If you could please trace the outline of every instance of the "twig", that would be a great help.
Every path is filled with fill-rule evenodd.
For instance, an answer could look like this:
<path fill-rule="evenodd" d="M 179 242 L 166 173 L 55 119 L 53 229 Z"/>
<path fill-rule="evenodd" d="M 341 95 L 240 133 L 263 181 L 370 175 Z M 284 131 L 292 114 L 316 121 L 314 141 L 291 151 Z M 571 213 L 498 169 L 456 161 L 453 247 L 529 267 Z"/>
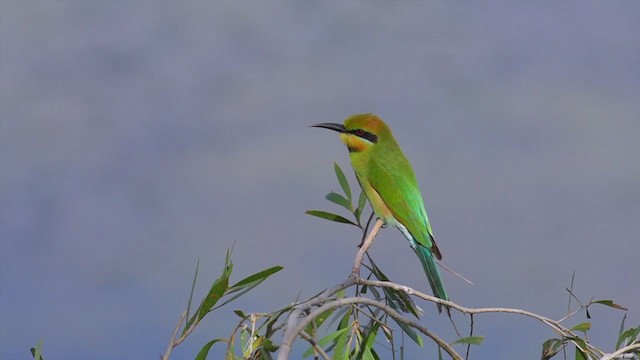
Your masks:
<path fill-rule="evenodd" d="M 575 275 L 575 268 L 572 273 L 572 275 L 570 285 L 570 289 L 572 289 L 568 292 L 570 293 L 568 301 L 567 309 L 567 313 L 565 317 L 558 321 L 558 323 L 559 323 L 565 319 L 570 317 L 574 313 L 570 314 L 571 310 L 572 296 L 571 297 L 574 283 Z M 562 347 L 563 353 L 563 359 L 566 360 L 567 358 L 566 345 Z M 581 307 L 580 309 L 576 310 L 576 312 L 582 309 Z"/>
<path fill-rule="evenodd" d="M 244 323 L 247 319 L 246 317 L 243 317 L 234 328 L 229 338 L 226 349 L 225 354 L 229 354 L 231 350 L 231 346 L 234 344 L 237 331 L 242 327 Z"/>
<path fill-rule="evenodd" d="M 469 337 L 471 337 L 473 336 L 474 324 L 474 314 L 470 314 L 470 330 Z M 469 359 L 471 345 L 470 341 L 467 345 L 466 353 L 465 358 L 467 360 Z"/>
<path fill-rule="evenodd" d="M 378 219 L 375 224 L 373 228 L 367 237 L 358 251 L 355 259 L 354 264 L 351 275 L 359 277 L 361 264 L 363 259 L 364 254 L 366 253 L 372 244 L 375 237 L 380 229 L 384 223 L 382 220 Z"/>
<path fill-rule="evenodd" d="M 300 331 L 300 335 L 303 339 L 307 340 L 317 353 L 321 355 L 324 360 L 331 360 L 330 356 L 321 348 L 313 338 L 304 331 Z"/>
<path fill-rule="evenodd" d="M 168 360 L 174 347 L 178 345 L 175 340 L 178 332 L 187 315 L 187 311 L 184 311 L 180 317 L 178 323 L 175 328 L 173 332 L 168 346 L 166 351 L 165 351 L 164 355 L 161 356 L 161 360 Z"/>
<path fill-rule="evenodd" d="M 640 343 L 636 343 L 622 348 L 618 350 L 611 354 L 606 354 L 599 360 L 612 360 L 617 358 L 624 354 L 636 349 L 640 349 Z"/>

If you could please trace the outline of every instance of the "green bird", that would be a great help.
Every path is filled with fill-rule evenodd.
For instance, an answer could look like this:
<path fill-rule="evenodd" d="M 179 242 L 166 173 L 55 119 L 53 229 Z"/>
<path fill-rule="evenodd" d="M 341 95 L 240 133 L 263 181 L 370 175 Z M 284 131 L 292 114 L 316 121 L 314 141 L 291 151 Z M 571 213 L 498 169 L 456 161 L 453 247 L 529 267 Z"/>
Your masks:
<path fill-rule="evenodd" d="M 377 217 L 387 224 L 397 227 L 407 239 L 421 263 L 434 295 L 443 300 L 449 299 L 434 257 L 441 261 L 442 255 L 436 244 L 413 169 L 395 139 L 389 127 L 376 115 L 368 113 L 354 115 L 344 120 L 344 125 L 333 123 L 320 123 L 311 126 L 333 130 L 340 133 L 340 139 L 348 147 L 351 163 L 357 179 Z M 442 312 L 442 306 L 438 303 L 438 311 Z"/>

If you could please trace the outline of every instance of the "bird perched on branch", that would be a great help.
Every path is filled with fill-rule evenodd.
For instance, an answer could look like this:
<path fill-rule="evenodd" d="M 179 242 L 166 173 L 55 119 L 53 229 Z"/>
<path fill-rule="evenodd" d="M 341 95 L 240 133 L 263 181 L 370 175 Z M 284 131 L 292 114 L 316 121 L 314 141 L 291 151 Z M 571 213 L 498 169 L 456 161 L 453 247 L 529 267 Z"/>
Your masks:
<path fill-rule="evenodd" d="M 423 201 L 412 167 L 400 148 L 389 127 L 377 116 L 369 113 L 354 115 L 344 120 L 344 125 L 335 123 L 319 123 L 312 126 L 336 131 L 340 133 L 340 139 L 348 147 L 351 163 L 358 181 L 377 217 L 386 223 L 399 229 L 409 242 L 411 247 L 419 258 L 434 295 L 443 300 L 449 300 L 435 260 L 443 258 L 435 242 Z M 438 304 L 438 311 L 442 312 L 442 305 Z"/>

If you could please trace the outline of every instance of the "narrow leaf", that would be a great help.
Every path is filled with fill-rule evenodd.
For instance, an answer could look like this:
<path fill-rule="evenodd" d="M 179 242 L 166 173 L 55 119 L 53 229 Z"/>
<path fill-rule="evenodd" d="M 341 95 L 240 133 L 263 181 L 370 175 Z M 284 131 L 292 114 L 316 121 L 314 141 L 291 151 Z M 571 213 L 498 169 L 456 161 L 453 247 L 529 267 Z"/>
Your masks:
<path fill-rule="evenodd" d="M 580 348 L 576 346 L 575 349 L 575 360 L 588 360 L 587 356 L 586 355 Z"/>
<path fill-rule="evenodd" d="M 356 210 L 355 210 L 354 214 L 358 220 L 359 220 L 363 210 L 366 203 L 366 196 L 364 192 L 364 191 L 361 190 L 358 201 L 358 205 Z"/>
<path fill-rule="evenodd" d="M 351 203 L 351 192 L 350 187 L 346 178 L 342 170 L 337 163 L 334 162 L 334 168 L 336 175 L 337 178 L 347 198 Z"/>
<path fill-rule="evenodd" d="M 349 329 L 350 328 L 346 327 L 345 328 L 330 333 L 319 340 L 317 341 L 317 345 L 321 347 L 325 346 L 336 339 L 337 337 L 341 335 L 345 332 L 349 330 Z M 311 347 L 305 351 L 302 356 L 304 358 L 310 356 L 314 353 L 314 349 L 315 348 Z"/>
<path fill-rule="evenodd" d="M 319 315 L 316 319 L 316 325 L 319 329 L 324 323 L 326 319 L 327 320 L 335 310 L 336 309 L 330 309 L 332 310 L 328 310 Z"/>
<path fill-rule="evenodd" d="M 265 339 L 262 345 L 263 349 L 264 349 L 269 352 L 273 352 L 277 351 L 279 347 L 274 344 L 273 343 L 270 339 Z M 270 357 L 269 358 L 270 360 Z"/>
<path fill-rule="evenodd" d="M 235 284 L 230 287 L 228 293 L 234 292 L 239 288 L 250 285 L 256 281 L 265 279 L 270 276 L 278 272 L 284 268 L 281 266 L 274 266 L 267 269 L 261 271 L 257 273 L 251 275 L 241 280 Z"/>
<path fill-rule="evenodd" d="M 628 309 L 620 305 L 615 303 L 611 300 L 598 300 L 596 301 L 592 301 L 592 303 L 596 304 L 600 304 L 614 308 L 627 311 Z"/>
<path fill-rule="evenodd" d="M 205 344 L 198 353 L 195 358 L 195 360 L 206 360 L 206 359 L 211 348 L 215 343 L 222 341 L 226 342 L 226 340 L 224 339 L 214 339 Z"/>
<path fill-rule="evenodd" d="M 373 354 L 371 352 L 375 340 L 377 335 L 377 332 L 380 326 L 380 323 L 376 321 L 373 324 L 370 329 L 363 338 L 359 346 L 359 352 L 354 359 L 370 360 L 374 360 Z"/>
<path fill-rule="evenodd" d="M 586 349 L 588 348 L 585 341 L 581 338 L 577 337 L 569 337 L 568 339 L 573 342 L 576 348 L 576 360 L 581 359 L 587 360 L 586 359 L 586 354 L 585 356 L 583 349 L 587 350 Z M 578 357 L 582 355 L 582 358 Z"/>
<path fill-rule="evenodd" d="M 347 358 L 346 353 L 348 353 L 350 346 L 348 343 L 350 340 L 352 331 L 344 331 L 340 336 L 335 339 L 334 346 L 333 355 L 332 359 L 336 360 L 345 359 Z M 347 330 L 351 330 L 349 323 L 352 308 L 349 308 L 341 320 L 338 326 L 338 331 L 343 329 Z"/>
<path fill-rule="evenodd" d="M 626 318 L 626 313 L 625 313 L 621 322 L 621 324 L 619 330 L 619 334 L 615 349 L 616 350 L 618 350 L 620 347 L 621 342 L 622 344 L 622 337 L 624 330 L 624 326 Z"/>
<path fill-rule="evenodd" d="M 40 339 L 34 348 L 33 346 L 30 350 L 32 355 L 35 360 L 43 360 L 42 351 L 43 339 Z"/>
<path fill-rule="evenodd" d="M 307 333 L 311 335 L 312 334 L 318 329 L 322 326 L 325 321 L 335 310 L 336 309 L 332 309 L 326 311 L 321 314 L 311 323 L 307 327 Z M 312 326 L 313 323 L 316 326 Z"/>
<path fill-rule="evenodd" d="M 185 326 L 182 333 L 184 334 L 193 324 L 199 322 L 211 309 L 220 299 L 224 294 L 228 287 L 228 282 L 233 268 L 233 264 L 230 260 L 230 252 L 228 251 L 224 270 L 221 276 L 214 281 L 208 293 L 202 301 L 198 309 L 188 321 Z"/>
<path fill-rule="evenodd" d="M 350 211 L 352 211 L 352 207 L 351 203 L 348 199 L 343 196 L 339 194 L 334 192 L 330 192 L 324 197 L 328 200 L 336 204 L 341 206 Z"/>
<path fill-rule="evenodd" d="M 241 310 L 234 310 L 233 312 L 238 316 L 243 319 L 247 318 L 247 315 Z"/>
<path fill-rule="evenodd" d="M 559 339 L 552 338 L 547 340 L 543 343 L 543 347 L 541 359 L 544 360 L 549 360 L 554 356 L 563 348 L 565 343 L 563 340 Z"/>
<path fill-rule="evenodd" d="M 344 316 L 344 314 L 351 311 L 351 307 L 343 307 L 335 310 L 333 314 L 331 315 L 329 320 L 324 322 L 325 323 L 327 327 L 332 327 L 336 322 L 340 323 L 342 320 Z"/>
<path fill-rule="evenodd" d="M 213 283 L 209 292 L 205 298 L 199 311 L 198 316 L 198 320 L 202 319 L 206 314 L 220 299 L 224 294 L 228 288 L 228 283 L 233 267 L 232 263 L 228 263 L 222 275 Z"/>
<path fill-rule="evenodd" d="M 314 216 L 329 220 L 336 222 L 354 225 L 354 226 L 358 226 L 358 225 L 351 221 L 339 215 L 323 211 L 315 210 L 309 210 L 304 213 Z"/>
<path fill-rule="evenodd" d="M 382 290 L 389 300 L 389 304 L 392 308 L 413 314 L 418 319 L 420 315 L 420 311 L 411 297 L 403 291 L 393 289 L 384 287 Z M 368 268 L 377 279 L 381 281 L 390 281 L 390 280 L 375 263 L 371 258 L 371 267 L 363 265 Z"/>
<path fill-rule="evenodd" d="M 620 339 L 619 340 L 621 346 L 624 346 L 637 342 L 640 334 L 640 326 L 638 326 L 638 327 L 625 330 L 622 334 Z"/>
<path fill-rule="evenodd" d="M 579 331 L 585 333 L 589 330 L 591 329 L 591 323 L 589 322 L 586 322 L 576 325 L 569 330 L 572 331 Z"/>
<path fill-rule="evenodd" d="M 451 343 L 451 345 L 458 344 L 466 344 L 477 345 L 481 345 L 484 339 L 484 336 L 469 336 L 471 337 L 467 337 L 461 338 Z"/>
<path fill-rule="evenodd" d="M 417 344 L 421 347 L 423 347 L 423 341 L 422 339 L 412 328 L 405 324 L 394 319 L 394 320 L 407 335 Z"/>
<path fill-rule="evenodd" d="M 191 306 L 196 283 L 199 270 L 199 258 L 197 261 L 196 268 L 193 280 L 189 298 L 188 303 L 187 309 L 186 318 L 189 319 Z"/>

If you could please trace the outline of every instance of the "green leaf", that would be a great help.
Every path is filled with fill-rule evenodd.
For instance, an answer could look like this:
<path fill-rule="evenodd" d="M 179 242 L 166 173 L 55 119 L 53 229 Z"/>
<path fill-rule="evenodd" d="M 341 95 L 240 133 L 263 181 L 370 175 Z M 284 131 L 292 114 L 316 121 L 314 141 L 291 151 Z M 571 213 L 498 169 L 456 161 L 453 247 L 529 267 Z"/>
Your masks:
<path fill-rule="evenodd" d="M 209 342 L 203 346 L 196 356 L 194 360 L 206 360 L 206 359 L 211 348 L 214 344 L 221 341 L 226 342 L 226 340 L 224 339 L 214 339 Z"/>
<path fill-rule="evenodd" d="M 626 318 L 626 313 L 625 313 L 621 322 L 621 324 L 619 330 L 618 339 L 616 345 L 615 350 L 618 350 L 622 341 L 622 335 L 624 331 L 624 326 Z"/>
<path fill-rule="evenodd" d="M 228 282 L 234 265 L 230 262 L 225 267 L 223 274 L 213 283 L 209 292 L 203 301 L 202 305 L 199 310 L 198 315 L 198 320 L 202 319 L 209 311 L 220 299 L 224 294 L 228 288 Z"/>
<path fill-rule="evenodd" d="M 273 352 L 277 351 L 279 347 L 274 344 L 273 343 L 270 339 L 265 339 L 262 345 L 262 348 L 269 352 Z"/>
<path fill-rule="evenodd" d="M 549 360 L 559 352 L 565 345 L 565 341 L 560 339 L 551 338 L 547 340 L 543 343 L 543 347 L 541 359 L 544 360 Z"/>
<path fill-rule="evenodd" d="M 344 331 L 341 335 L 337 337 L 334 343 L 334 348 L 333 355 L 332 359 L 337 360 L 346 359 L 348 358 L 347 354 L 349 351 L 350 346 L 347 344 L 351 334 L 351 331 Z M 342 318 L 338 326 L 338 330 L 346 329 L 347 330 L 351 330 L 350 323 L 350 319 L 352 308 L 349 309 Z"/>
<path fill-rule="evenodd" d="M 618 341 L 618 345 L 616 346 L 624 346 L 632 344 L 638 341 L 638 340 L 640 333 L 640 326 L 638 326 L 638 327 L 625 330 L 620 336 Z"/>
<path fill-rule="evenodd" d="M 621 310 L 627 311 L 628 309 L 620 305 L 615 303 L 611 300 L 596 300 L 598 301 L 593 301 L 590 303 L 596 304 L 600 304 L 614 308 Z"/>
<path fill-rule="evenodd" d="M 332 327 L 336 322 L 340 323 L 342 320 L 344 316 L 344 314 L 351 311 L 351 307 L 344 307 L 340 308 L 337 308 L 327 321 L 323 322 L 325 323 L 327 327 Z"/>
<path fill-rule="evenodd" d="M 579 331 L 585 333 L 589 330 L 591 329 L 591 323 L 589 322 L 586 322 L 576 325 L 569 330 L 572 331 Z"/>
<path fill-rule="evenodd" d="M 359 226 L 358 225 L 351 221 L 341 216 L 331 213 L 323 211 L 315 210 L 309 210 L 304 213 L 314 216 L 322 218 L 336 222 L 350 224 L 355 226 Z"/>
<path fill-rule="evenodd" d="M 247 315 L 241 310 L 234 310 L 233 312 L 238 316 L 243 319 L 247 318 Z"/>
<path fill-rule="evenodd" d="M 255 282 L 260 282 L 264 280 L 270 276 L 282 270 L 284 268 L 281 266 L 274 266 L 267 269 L 261 271 L 257 273 L 251 275 L 241 280 L 235 284 L 230 287 L 229 288 L 226 294 L 227 295 L 240 290 L 243 288 L 254 285 Z"/>
<path fill-rule="evenodd" d="M 336 175 L 337 178 L 349 202 L 351 201 L 351 191 L 347 180 L 342 170 L 337 163 L 334 162 L 334 168 Z"/>
<path fill-rule="evenodd" d="M 318 346 L 323 347 L 325 346 L 341 335 L 349 329 L 348 327 L 332 332 L 320 339 L 317 343 Z M 306 352 L 302 354 L 303 358 L 310 356 L 314 353 L 314 348 L 310 347 Z"/>
<path fill-rule="evenodd" d="M 305 331 L 310 335 L 314 335 L 317 331 L 322 325 L 325 321 L 335 310 L 336 309 L 331 309 L 324 312 L 317 317 L 311 322 L 308 324 Z"/>
<path fill-rule="evenodd" d="M 292 306 L 288 306 L 284 308 L 274 312 L 269 315 L 267 320 L 262 323 L 258 328 L 258 332 L 265 328 L 264 335 L 269 339 L 277 329 L 274 332 L 274 326 L 280 317 L 281 316 L 291 310 Z"/>
<path fill-rule="evenodd" d="M 214 281 L 208 293 L 202 301 L 196 313 L 189 319 L 184 328 L 182 334 L 184 334 L 194 323 L 198 323 L 212 308 L 220 299 L 228 288 L 228 281 L 233 269 L 233 264 L 230 259 L 231 251 L 228 250 L 225 262 L 225 266 L 222 275 Z"/>
<path fill-rule="evenodd" d="M 588 348 L 586 342 L 582 338 L 576 337 L 568 337 L 567 339 L 572 341 L 574 343 L 576 350 L 575 359 L 578 360 L 588 360 L 587 356 L 582 349 L 587 350 Z"/>
<path fill-rule="evenodd" d="M 382 289 L 387 298 L 390 306 L 394 309 L 398 309 L 406 313 L 411 313 L 417 318 L 419 318 L 420 312 L 412 298 L 408 294 L 402 291 L 384 287 Z M 381 281 L 390 281 L 390 280 L 375 263 L 372 259 L 370 259 L 371 267 L 363 264 L 364 266 L 368 268 L 377 279 Z"/>
<path fill-rule="evenodd" d="M 461 338 L 451 343 L 451 345 L 460 344 L 462 344 L 481 345 L 484 339 L 484 336 L 469 336 L 471 337 L 467 337 Z"/>
<path fill-rule="evenodd" d="M 221 307 L 230 302 L 234 300 L 256 287 L 270 276 L 278 272 L 284 268 L 281 266 L 274 266 L 249 276 L 238 282 L 227 289 L 224 295 L 229 295 L 237 292 L 238 293 L 226 300 L 222 303 L 216 306 L 214 310 Z"/>
<path fill-rule="evenodd" d="M 240 348 L 243 353 L 243 359 L 247 358 L 249 354 L 248 353 L 249 348 L 248 346 L 248 342 L 250 337 L 248 332 L 246 328 L 240 331 Z"/>
<path fill-rule="evenodd" d="M 423 341 L 422 339 L 412 328 L 405 324 L 394 319 L 394 320 L 407 335 L 417 344 L 421 347 L 423 347 Z"/>
<path fill-rule="evenodd" d="M 364 360 L 374 360 L 374 356 L 371 352 L 377 335 L 377 332 L 381 324 L 376 320 L 371 327 L 371 328 L 361 340 L 359 343 L 359 350 L 355 358 L 357 360 L 359 359 Z"/>
<path fill-rule="evenodd" d="M 380 360 L 380 357 L 379 356 L 373 347 L 372 347 L 369 349 L 373 360 Z"/>
<path fill-rule="evenodd" d="M 191 283 L 191 291 L 189 294 L 189 301 L 187 304 L 187 320 L 191 315 L 191 304 L 193 300 L 193 292 L 196 288 L 196 281 L 198 278 L 198 270 L 200 267 L 200 260 L 199 258 L 197 262 L 196 260 L 196 272 L 193 276 L 193 280 Z"/>
<path fill-rule="evenodd" d="M 43 360 L 42 351 L 43 339 L 40 339 L 34 348 L 33 346 L 30 350 L 32 355 L 35 360 Z"/>
<path fill-rule="evenodd" d="M 356 210 L 355 210 L 354 214 L 358 220 L 359 220 L 363 210 L 366 203 L 366 196 L 364 192 L 364 191 L 361 190 L 358 201 L 358 205 Z"/>
<path fill-rule="evenodd" d="M 352 206 L 350 200 L 337 193 L 333 192 L 330 192 L 324 197 L 328 200 L 336 204 L 341 206 L 350 211 L 352 211 Z"/>

